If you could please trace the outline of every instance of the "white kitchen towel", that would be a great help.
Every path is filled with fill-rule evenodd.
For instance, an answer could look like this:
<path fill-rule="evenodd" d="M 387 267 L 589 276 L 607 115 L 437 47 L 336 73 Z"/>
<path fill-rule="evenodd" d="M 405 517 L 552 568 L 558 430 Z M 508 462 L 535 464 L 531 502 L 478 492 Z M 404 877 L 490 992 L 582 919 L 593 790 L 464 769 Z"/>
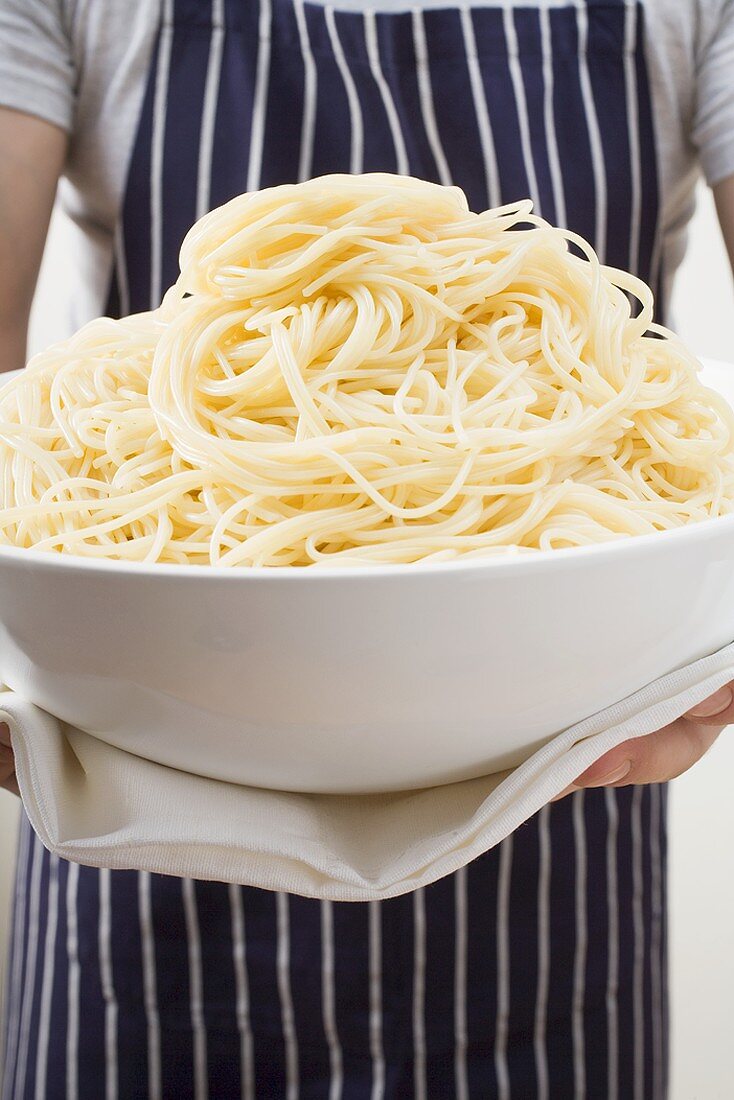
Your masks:
<path fill-rule="evenodd" d="M 436 788 L 381 795 L 343 796 L 288 793 L 245 787 L 177 771 L 114 748 L 91 735 L 62 724 L 12 692 L 0 693 L 0 718 L 11 725 L 20 788 L 29 820 L 45 845 L 63 858 L 92 866 L 137 869 L 202 879 L 239 883 L 338 901 L 383 899 L 416 889 L 453 872 L 500 842 L 568 785 L 605 752 L 629 738 L 645 735 L 671 722 L 734 677 L 734 644 L 656 681 L 630 697 L 563 732 L 514 770 Z"/>

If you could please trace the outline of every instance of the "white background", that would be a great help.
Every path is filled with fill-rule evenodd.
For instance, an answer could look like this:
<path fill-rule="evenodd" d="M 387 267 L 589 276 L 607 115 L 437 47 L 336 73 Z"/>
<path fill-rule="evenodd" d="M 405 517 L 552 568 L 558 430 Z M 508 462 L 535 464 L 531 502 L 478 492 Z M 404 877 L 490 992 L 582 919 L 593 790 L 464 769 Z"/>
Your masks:
<path fill-rule="evenodd" d="M 727 1100 L 734 1095 L 734 874 L 734 727 L 730 728 L 703 762 L 672 785 L 671 798 L 670 861 L 671 884 L 672 1088 L 670 1100 Z M 734 362 L 734 289 L 710 194 L 702 188 L 687 258 L 678 278 L 673 309 L 675 327 L 700 355 Z M 44 264 L 32 329 L 32 344 L 40 348 L 54 339 L 64 323 L 53 303 L 60 298 L 54 292 L 63 278 L 65 256 L 58 237 L 52 235 Z M 0 791 L 0 970 L 2 966 L 8 928 L 18 800 Z"/>

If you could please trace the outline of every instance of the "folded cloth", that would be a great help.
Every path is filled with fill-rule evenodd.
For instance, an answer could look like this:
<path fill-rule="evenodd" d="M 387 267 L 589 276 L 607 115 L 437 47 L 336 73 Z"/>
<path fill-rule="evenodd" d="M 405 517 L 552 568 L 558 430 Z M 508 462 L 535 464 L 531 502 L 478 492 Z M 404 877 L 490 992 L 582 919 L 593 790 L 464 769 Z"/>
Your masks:
<path fill-rule="evenodd" d="M 631 696 L 563 732 L 513 770 L 439 787 L 379 795 L 315 795 L 251 788 L 178 771 L 114 748 L 87 733 L 61 723 L 11 691 L 0 692 L 0 719 L 10 724 L 21 793 L 30 821 L 46 847 L 65 859 L 93 866 L 144 870 L 185 877 L 238 883 L 338 901 L 378 900 L 412 891 L 453 872 L 502 841 L 606 752 L 627 739 L 648 734 L 676 719 L 734 677 L 734 644 L 660 679 Z"/>

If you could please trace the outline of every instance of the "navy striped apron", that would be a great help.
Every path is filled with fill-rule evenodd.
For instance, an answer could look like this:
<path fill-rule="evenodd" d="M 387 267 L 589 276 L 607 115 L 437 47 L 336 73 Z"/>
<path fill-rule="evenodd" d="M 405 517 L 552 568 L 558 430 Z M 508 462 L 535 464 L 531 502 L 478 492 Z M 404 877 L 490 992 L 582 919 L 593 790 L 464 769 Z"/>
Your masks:
<path fill-rule="evenodd" d="M 665 788 L 655 786 L 581 793 L 544 809 L 498 848 L 432 886 L 380 904 L 330 903 L 220 884 L 78 867 L 49 856 L 25 823 L 21 835 L 8 996 L 3 1099 L 250 1098 L 376 1100 L 402 1097 L 519 1100 L 662 1100 L 667 1090 L 667 1011 L 665 941 Z M 116 244 L 110 312 L 124 313 L 154 306 L 177 272 L 177 251 L 184 232 L 200 213 L 244 190 L 336 171 L 395 170 L 462 186 L 475 209 L 531 195 L 542 214 L 591 238 L 604 259 L 658 283 L 656 164 L 641 7 L 623 0 L 582 0 L 548 8 L 483 7 L 394 14 L 346 13 L 290 0 L 166 0 L 131 162 Z"/>

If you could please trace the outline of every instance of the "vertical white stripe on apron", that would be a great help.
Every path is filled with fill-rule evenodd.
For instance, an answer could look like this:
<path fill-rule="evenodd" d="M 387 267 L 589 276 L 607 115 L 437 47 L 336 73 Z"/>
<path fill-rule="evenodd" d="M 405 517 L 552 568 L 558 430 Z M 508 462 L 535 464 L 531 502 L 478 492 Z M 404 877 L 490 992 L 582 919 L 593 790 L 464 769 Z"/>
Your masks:
<path fill-rule="evenodd" d="M 303 4 L 303 0 L 293 0 L 295 16 L 298 28 L 300 47 L 304 68 L 304 96 L 298 178 L 300 182 L 307 180 L 311 177 L 313 156 L 317 94 L 317 70 L 310 43 Z"/>
<path fill-rule="evenodd" d="M 463 6 L 460 10 L 460 16 L 468 70 L 484 163 L 486 187 L 489 207 L 501 205 L 501 190 L 494 141 L 478 55 L 471 10 Z"/>
<path fill-rule="evenodd" d="M 277 930 L 277 955 L 276 959 L 278 988 L 281 1010 L 282 1028 L 285 1047 L 286 1075 L 286 1100 L 297 1100 L 299 1091 L 298 1047 L 290 981 L 290 939 L 288 895 L 279 891 L 276 896 Z"/>
<path fill-rule="evenodd" d="M 196 218 L 200 218 L 209 210 L 210 198 L 212 157 L 224 39 L 224 0 L 212 0 L 212 25 L 204 96 L 203 100 L 198 165 Z"/>
<path fill-rule="evenodd" d="M 260 186 L 269 80 L 271 44 L 271 0 L 260 0 L 259 32 L 255 90 L 251 126 L 248 170 L 246 187 L 248 191 L 257 190 Z"/>
<path fill-rule="evenodd" d="M 334 8 L 328 5 L 325 9 L 325 20 L 335 59 L 344 84 L 349 106 L 351 133 L 350 172 L 354 174 L 361 173 L 363 169 L 364 153 L 364 138 L 362 113 L 356 86 L 346 59 L 336 26 Z"/>
<path fill-rule="evenodd" d="M 579 76 L 590 145 L 595 189 L 595 204 L 596 210 L 594 247 L 602 263 L 606 260 L 607 183 L 603 149 L 589 72 L 587 51 L 588 43 L 588 15 L 585 0 L 574 0 L 576 8 L 578 39 L 578 54 Z"/>
<path fill-rule="evenodd" d="M 509 68 L 518 117 L 523 158 L 528 178 L 530 193 L 536 214 L 542 215 L 539 190 L 532 152 L 527 102 L 519 56 L 519 49 L 513 10 L 506 2 L 503 11 L 503 23 L 507 47 Z"/>
<path fill-rule="evenodd" d="M 120 310 L 121 317 L 130 314 L 130 299 L 125 250 L 123 222 L 119 220 L 115 230 L 113 246 L 114 254 L 115 271 L 117 280 Z"/>
<path fill-rule="evenodd" d="M 572 1027 L 574 1075 L 574 1100 L 585 1100 L 586 1093 L 584 1014 L 585 996 L 585 979 L 588 939 L 586 894 L 587 884 L 587 856 L 584 811 L 584 791 L 572 793 L 575 860 L 575 947 L 573 981 Z"/>
<path fill-rule="evenodd" d="M 12 1080 L 16 1066 L 20 1024 L 22 989 L 22 970 L 23 960 L 28 947 L 25 935 L 25 923 L 27 892 L 26 882 L 29 847 L 35 835 L 21 810 L 20 836 L 17 854 L 17 867 L 15 885 L 15 900 L 13 921 L 14 935 L 12 964 L 8 978 L 4 1008 L 8 1020 L 7 1033 L 7 1044 L 3 1051 L 3 1096 L 10 1096 Z"/>
<path fill-rule="evenodd" d="M 181 880 L 188 956 L 190 1013 L 193 1036 L 194 1100 L 206 1100 L 208 1093 L 207 1049 L 206 1025 L 203 1008 L 203 978 L 199 924 L 194 882 L 190 878 Z"/>
<path fill-rule="evenodd" d="M 634 1045 L 633 1076 L 634 1087 L 633 1100 L 644 1100 L 644 1044 L 645 1032 L 644 1009 L 644 955 L 645 951 L 643 905 L 642 826 L 641 811 L 643 787 L 638 785 L 633 788 L 631 811 L 632 862 L 633 894 L 632 900 L 634 945 L 633 952 L 633 1023 Z"/>
<path fill-rule="evenodd" d="M 650 951 L 652 1006 L 652 1051 L 653 1055 L 652 1076 L 652 1100 L 661 1100 L 663 1093 L 664 1076 L 663 1069 L 663 1026 L 662 917 L 663 898 L 662 893 L 662 870 L 660 836 L 662 825 L 660 785 L 654 784 L 650 786 L 650 845 L 651 867 L 651 935 Z"/>
<path fill-rule="evenodd" d="M 618 808 L 615 788 L 605 788 L 604 792 L 607 814 L 607 839 L 606 862 L 607 886 L 608 939 L 606 1003 L 607 1015 L 608 1058 L 607 1063 L 607 1093 L 609 1100 L 617 1100 L 618 1090 L 619 1031 L 618 1024 L 619 946 L 619 910 L 617 849 L 618 829 Z"/>
<path fill-rule="evenodd" d="M 639 267 L 639 252 L 641 209 L 641 176 L 639 124 L 637 96 L 637 83 L 635 63 L 635 51 L 637 35 L 637 0 L 625 0 L 625 37 L 624 60 L 625 85 L 631 170 L 631 180 L 630 241 L 628 267 L 630 272 L 637 274 Z"/>
<path fill-rule="evenodd" d="M 240 1038 L 240 1056 L 241 1100 L 254 1100 L 255 1095 L 254 1076 L 253 1041 L 250 1018 L 250 1005 L 246 958 L 246 933 L 241 888 L 235 884 L 230 884 L 228 888 L 230 903 L 233 950 L 233 964 L 235 980 L 237 1025 Z"/>
<path fill-rule="evenodd" d="M 422 116 L 427 138 L 436 163 L 440 181 L 444 185 L 452 185 L 453 181 L 439 135 L 435 113 L 423 14 L 422 10 L 415 8 L 412 12 L 413 37 L 416 60 L 416 65 Z"/>
<path fill-rule="evenodd" d="M 105 1006 L 105 1032 L 106 1100 L 117 1100 L 118 1085 L 117 1036 L 118 1006 L 115 993 L 111 951 L 111 879 L 109 869 L 102 868 L 99 873 L 99 916 L 98 933 L 100 974 L 102 990 Z"/>
<path fill-rule="evenodd" d="M 498 1100 L 510 1100 L 510 1084 L 507 1061 L 507 1048 L 510 1000 L 510 964 L 509 919 L 510 890 L 513 848 L 513 838 L 511 834 L 500 846 L 500 858 L 499 863 L 496 928 L 497 974 L 497 1001 L 494 1060 L 498 1091 Z"/>
<path fill-rule="evenodd" d="M 370 1046 L 372 1062 L 372 1081 L 371 1100 L 382 1100 L 384 1095 L 385 1067 L 382 1040 L 382 956 L 381 913 L 380 902 L 368 902 L 369 940 L 369 998 Z"/>
<path fill-rule="evenodd" d="M 538 815 L 539 847 L 539 868 L 537 901 L 538 911 L 538 966 L 534 1031 L 534 1051 L 537 1081 L 537 1092 L 538 1100 L 549 1100 L 548 1065 L 546 1047 L 546 1036 L 550 962 L 550 912 L 551 846 L 549 821 L 550 807 L 545 805 Z"/>
<path fill-rule="evenodd" d="M 330 1081 L 329 1100 L 341 1100 L 342 1090 L 342 1054 L 338 1036 L 335 1008 L 335 974 L 333 916 L 331 901 L 322 900 L 320 904 L 321 914 L 322 999 L 323 1025 L 329 1050 L 330 1066 Z"/>
<path fill-rule="evenodd" d="M 562 228 L 567 226 L 567 217 L 563 181 L 555 125 L 553 59 L 549 8 L 541 6 L 539 10 L 543 65 L 544 97 L 544 122 L 555 209 L 555 223 Z"/>
<path fill-rule="evenodd" d="M 78 1094 L 80 979 L 80 964 L 78 950 L 78 918 L 77 905 L 79 870 L 79 864 L 70 863 L 68 869 L 67 887 L 66 894 L 68 982 L 67 990 L 68 1004 L 66 1054 L 66 1100 L 77 1100 Z"/>
<path fill-rule="evenodd" d="M 156 958 L 151 899 L 151 878 L 149 872 L 139 872 L 138 877 L 138 894 L 143 976 L 143 991 L 147 1025 L 148 1063 L 148 1100 L 161 1100 L 161 1069 L 160 1024 L 157 999 Z"/>
<path fill-rule="evenodd" d="M 162 27 L 159 40 L 155 86 L 151 148 L 151 260 L 150 309 L 156 309 L 160 303 L 162 292 L 162 247 L 163 165 L 168 86 L 173 33 L 173 0 L 164 0 Z"/>
<path fill-rule="evenodd" d="M 59 886 L 59 857 L 52 853 L 49 865 L 49 886 L 43 970 L 36 1050 L 35 1094 L 36 1100 L 45 1100 L 48 1094 L 47 1085 L 48 1051 L 50 1032 L 50 1020 L 55 964 L 55 953 L 58 922 Z"/>
<path fill-rule="evenodd" d="M 414 929 L 413 1005 L 413 1038 L 414 1092 L 415 1100 L 426 1100 L 426 1056 L 425 1033 L 425 978 L 426 956 L 426 929 L 425 898 L 423 888 L 413 891 Z"/>
<path fill-rule="evenodd" d="M 34 1003 L 39 930 L 41 875 L 45 850 L 37 839 L 34 844 L 30 883 L 28 917 L 28 942 L 26 952 L 26 967 L 23 982 L 23 999 L 20 1024 L 20 1032 L 15 1084 L 15 1094 L 21 1098 L 25 1097 L 25 1086 L 29 1053 L 31 1016 Z"/>
<path fill-rule="evenodd" d="M 469 1100 L 466 1057 L 467 1043 L 467 1018 L 466 1005 L 467 983 L 467 946 L 468 918 L 467 869 L 464 865 L 454 875 L 455 893 L 455 1073 L 456 1100 Z"/>
<path fill-rule="evenodd" d="M 664 278 L 660 287 L 660 294 L 658 294 L 658 285 L 661 281 L 661 271 L 664 267 L 664 257 L 665 243 L 663 230 L 660 221 L 660 211 L 658 217 L 655 229 L 651 259 L 649 285 L 653 291 L 659 309 L 666 307 L 669 301 L 668 289 L 670 284 L 670 277 Z M 665 321 L 664 315 L 661 320 Z M 667 274 L 664 270 L 663 275 Z"/>
<path fill-rule="evenodd" d="M 373 78 L 379 89 L 390 129 L 395 149 L 397 174 L 404 175 L 409 175 L 409 165 L 406 147 L 398 115 L 392 94 L 381 67 L 377 34 L 375 10 L 369 9 L 363 12 L 366 45 L 370 68 Z"/>
<path fill-rule="evenodd" d="M 497 1017 L 495 1043 L 495 1065 L 499 1100 L 510 1100 L 511 1087 L 507 1059 L 507 1050 L 510 1004 L 510 949 L 509 928 L 510 889 L 512 862 L 512 835 L 502 845 L 499 871 L 497 931 Z M 531 141 L 527 102 L 519 57 L 519 49 L 513 10 L 505 1 L 503 8 L 503 23 L 510 72 L 519 125 L 522 155 L 535 212 L 543 216 Z M 548 960 L 539 953 L 538 964 L 538 994 L 541 1000 L 536 1002 L 534 1046 L 538 1083 L 539 1097 L 547 1097 L 547 1058 L 545 1050 L 545 1002 L 547 1004 Z M 545 880 L 550 874 L 550 839 L 544 840 L 541 832 L 539 899 L 539 952 L 541 947 L 541 935 L 547 935 L 548 913 L 540 908 L 541 892 L 547 895 L 548 885 Z M 547 830 L 547 817 L 538 827 Z M 541 1007 L 543 1011 L 542 1027 L 539 1023 Z M 544 854 L 547 858 L 543 867 Z"/>

